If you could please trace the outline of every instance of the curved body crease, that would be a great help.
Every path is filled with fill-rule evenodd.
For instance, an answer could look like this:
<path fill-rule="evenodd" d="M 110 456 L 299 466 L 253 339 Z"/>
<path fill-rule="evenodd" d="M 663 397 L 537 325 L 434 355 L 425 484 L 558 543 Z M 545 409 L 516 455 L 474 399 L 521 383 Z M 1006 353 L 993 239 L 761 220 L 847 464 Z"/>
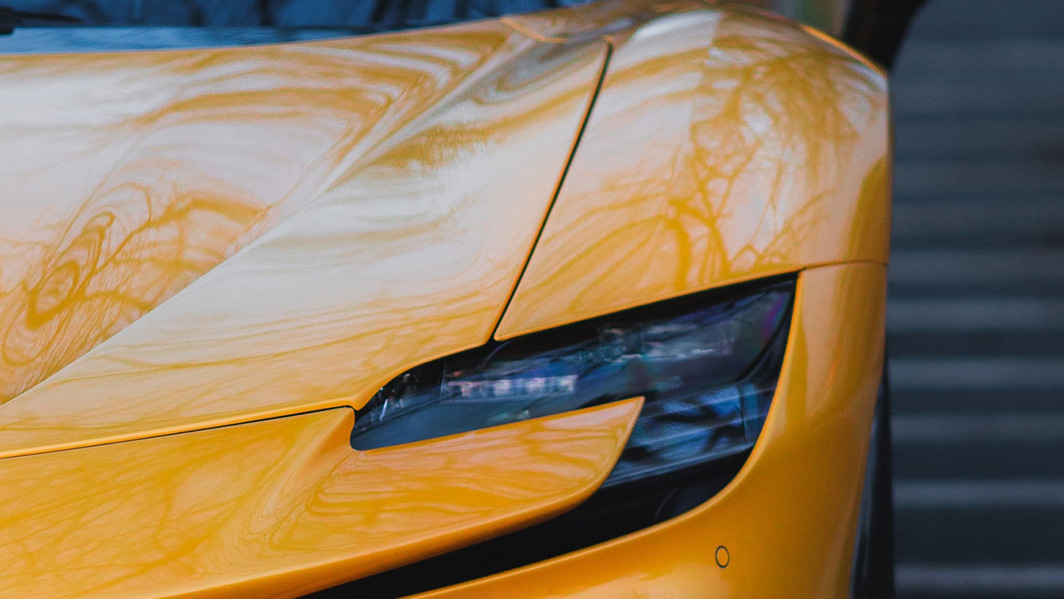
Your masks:
<path fill-rule="evenodd" d="M 629 435 L 642 401 L 636 400 L 399 447 L 353 453 L 349 443 L 353 411 L 338 409 L 184 434 L 71 450 L 60 461 L 47 454 L 11 458 L 3 467 L 6 499 L 0 506 L 5 541 L 0 542 L 0 559 L 8 566 L 0 576 L 0 586 L 13 596 L 28 598 L 83 597 L 292 597 L 375 572 L 553 516 L 587 498 L 608 474 Z M 99 489 L 93 493 L 69 493 L 69 489 Z"/>

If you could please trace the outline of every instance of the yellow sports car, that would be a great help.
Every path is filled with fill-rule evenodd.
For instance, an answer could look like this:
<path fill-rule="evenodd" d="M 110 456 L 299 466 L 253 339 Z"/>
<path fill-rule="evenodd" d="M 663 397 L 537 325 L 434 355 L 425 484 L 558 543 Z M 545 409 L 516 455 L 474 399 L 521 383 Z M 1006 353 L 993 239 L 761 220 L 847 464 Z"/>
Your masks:
<path fill-rule="evenodd" d="M 0 596 L 21 598 L 383 598 L 425 593 L 434 598 L 880 598 L 892 594 L 889 456 L 883 374 L 885 283 L 890 221 L 890 119 L 884 70 L 832 36 L 844 20 L 852 42 L 885 64 L 898 29 L 872 27 L 885 3 L 800 2 L 810 25 L 776 15 L 769 6 L 684 0 L 611 0 L 529 13 L 515 8 L 498 17 L 363 34 L 291 33 L 289 41 L 198 38 L 140 43 L 136 28 L 22 28 L 55 16 L 0 9 L 0 73 Z"/>

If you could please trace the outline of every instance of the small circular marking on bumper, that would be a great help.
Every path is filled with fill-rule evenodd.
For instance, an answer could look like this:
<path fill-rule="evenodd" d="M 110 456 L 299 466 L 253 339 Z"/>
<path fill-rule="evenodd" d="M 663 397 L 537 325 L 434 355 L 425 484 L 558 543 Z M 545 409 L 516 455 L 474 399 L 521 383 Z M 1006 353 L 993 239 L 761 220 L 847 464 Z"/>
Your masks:
<path fill-rule="evenodd" d="M 721 568 L 726 568 L 730 561 L 730 556 L 729 552 L 725 546 L 721 545 L 716 550 L 715 554 L 715 558 L 717 565 Z"/>

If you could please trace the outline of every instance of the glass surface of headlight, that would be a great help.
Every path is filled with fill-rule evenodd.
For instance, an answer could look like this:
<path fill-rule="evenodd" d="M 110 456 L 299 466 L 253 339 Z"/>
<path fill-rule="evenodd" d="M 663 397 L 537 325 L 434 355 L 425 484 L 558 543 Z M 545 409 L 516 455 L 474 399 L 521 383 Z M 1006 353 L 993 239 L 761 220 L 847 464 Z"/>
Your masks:
<path fill-rule="evenodd" d="M 450 435 L 642 396 L 646 400 L 629 442 L 605 486 L 684 469 L 749 451 L 761 430 L 778 380 L 793 297 L 793 281 L 700 302 L 698 297 L 655 305 L 497 343 L 414 368 L 391 380 L 357 414 L 351 443 L 356 449 L 367 450 Z"/>

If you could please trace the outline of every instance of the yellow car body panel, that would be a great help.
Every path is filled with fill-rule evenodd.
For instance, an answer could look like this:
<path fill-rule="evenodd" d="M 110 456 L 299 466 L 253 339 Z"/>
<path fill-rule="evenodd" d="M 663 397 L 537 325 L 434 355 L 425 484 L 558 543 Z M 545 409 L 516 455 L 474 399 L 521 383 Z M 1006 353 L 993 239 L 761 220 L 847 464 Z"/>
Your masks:
<path fill-rule="evenodd" d="M 587 498 L 608 475 L 627 439 L 643 402 L 634 400 L 407 445 L 360 452 L 351 450 L 352 409 L 339 409 L 196 432 L 6 460 L 3 468 L 5 501 L 0 504 L 0 561 L 8 566 L 0 573 L 0 586 L 7 596 L 27 598 L 292 597 L 398 565 L 556 515 Z"/>
<path fill-rule="evenodd" d="M 603 85 L 560 194 L 496 336 L 504 339 L 708 288 L 793 271 L 811 265 L 850 261 L 887 262 L 889 241 L 889 136 L 885 79 L 880 71 L 804 28 L 745 10 L 695 12 L 657 19 L 645 26 L 613 35 L 616 44 Z"/>
<path fill-rule="evenodd" d="M 349 443 L 353 414 L 387 381 L 414 366 L 499 339 L 759 277 L 798 274 L 796 301 L 780 382 L 762 435 L 739 475 L 710 501 L 673 520 L 561 557 L 429 594 L 435 597 L 846 597 L 877 384 L 881 378 L 889 209 L 889 121 L 884 75 L 853 52 L 805 27 L 733 4 L 621 0 L 579 8 L 422 31 L 253 48 L 41 56 L 1 56 L 0 240 L 0 481 L 0 587 L 13 596 L 128 598 L 295 597 L 529 526 L 574 507 L 598 488 L 618 458 L 640 409 L 640 399 L 394 448 L 356 452 Z M 716 563 L 718 546 L 730 555 L 725 568 Z"/>
<path fill-rule="evenodd" d="M 709 502 L 674 519 L 615 540 L 541 563 L 418 597 L 437 599 L 489 598 L 528 599 L 550 597 L 609 599 L 619 598 L 682 599 L 766 597 L 849 598 L 852 553 L 874 405 L 881 374 L 885 330 L 886 268 L 875 264 L 852 264 L 817 268 L 801 272 L 788 351 L 769 416 L 754 451 L 735 479 Z M 717 561 L 720 546 L 728 553 L 722 568 Z"/>
<path fill-rule="evenodd" d="M 428 109 L 530 49 L 534 44 L 501 24 L 483 24 L 411 36 L 389 36 L 266 47 L 96 54 L 0 56 L 0 132 L 0 176 L 7 186 L 0 209 L 0 259 L 4 265 L 0 282 L 0 328 L 4 333 L 0 367 L 0 404 L 43 380 L 154 307 L 291 214 L 315 202 L 351 172 L 355 162 L 379 151 Z"/>
<path fill-rule="evenodd" d="M 398 83 L 368 79 L 367 97 L 397 95 L 394 117 L 377 116 L 397 130 L 383 139 L 332 149 L 334 156 L 305 154 L 313 167 L 278 166 L 288 151 L 285 136 L 306 121 L 306 137 L 317 138 L 313 120 L 283 114 L 250 139 L 237 142 L 242 128 L 257 129 L 262 113 L 283 109 L 241 106 L 242 102 L 300 103 L 301 96 L 285 99 L 285 81 L 269 82 L 261 96 L 245 101 L 239 76 L 188 89 L 194 109 L 164 104 L 157 117 L 168 149 L 207 169 L 228 170 L 235 160 L 252 161 L 275 145 L 276 161 L 236 171 L 251 198 L 262 183 L 259 171 L 310 171 L 315 181 L 301 194 L 284 199 L 276 211 L 292 212 L 218 265 L 206 260 L 190 267 L 183 259 L 220 240 L 201 218 L 239 203 L 207 187 L 211 180 L 197 172 L 161 186 L 160 195 L 105 197 L 75 209 L 74 238 L 42 246 L 60 257 L 45 260 L 46 290 L 26 294 L 16 279 L 4 301 L 14 314 L 6 342 L 14 353 L 30 352 L 21 342 L 68 359 L 120 324 L 141 317 L 35 386 L 0 406 L 0 455 L 18 455 L 236 423 L 330 407 L 362 405 L 385 382 L 411 366 L 485 343 L 492 335 L 549 206 L 602 71 L 607 45 L 601 39 L 562 45 L 537 42 L 497 22 L 436 33 L 372 37 L 351 44 L 418 53 L 409 82 L 448 92 L 422 102 Z M 319 56 L 331 70 L 353 69 L 348 86 L 358 86 L 361 52 L 336 50 L 333 43 L 308 44 L 290 54 Z M 29 89 L 66 58 L 27 56 L 11 59 Z M 195 72 L 197 56 L 162 52 L 153 58 Z M 306 86 L 327 86 L 322 104 L 346 89 L 303 70 Z M 140 188 L 120 165 L 109 187 Z M 36 322 L 42 293 L 56 305 L 44 323 Z M 129 60 L 149 63 L 131 74 L 151 79 L 153 60 L 134 53 Z M 46 206 L 53 196 L 43 178 L 32 198 Z M 359 113 L 377 109 L 354 98 L 348 109 L 355 124 Z M 176 285 L 214 266 L 175 296 L 163 301 Z M 88 120 L 110 116 L 91 104 L 77 117 Z M 387 56 L 361 67 L 371 75 L 396 58 Z M 251 147 L 200 147 L 202 137 Z M 75 79 L 80 67 L 72 63 L 52 78 Z M 169 166 L 149 165 L 162 173 L 187 172 L 180 162 Z M 107 138 L 114 131 L 86 126 L 86 136 Z M 196 193 L 201 210 L 176 209 Z M 12 327 L 49 335 L 48 341 L 10 331 Z M 115 224 L 90 234 L 81 230 L 103 220 Z M 264 69 L 273 61 L 258 59 L 241 67 Z M 130 302 L 141 287 L 153 302 Z M 148 163 L 167 151 L 148 145 Z M 328 120 L 342 119 L 340 108 L 328 107 Z M 11 372 L 36 368 L 21 358 Z M 160 218 L 158 231 L 137 219 Z M 16 256 L 23 270 L 43 268 Z M 121 120 L 112 126 L 122 132 L 136 124 Z M 478 49 L 478 35 L 496 43 Z M 28 172 L 34 166 L 25 159 L 16 163 Z M 220 261 L 226 253 L 220 246 L 211 259 Z M 408 124 L 391 124 L 405 114 Z"/>

